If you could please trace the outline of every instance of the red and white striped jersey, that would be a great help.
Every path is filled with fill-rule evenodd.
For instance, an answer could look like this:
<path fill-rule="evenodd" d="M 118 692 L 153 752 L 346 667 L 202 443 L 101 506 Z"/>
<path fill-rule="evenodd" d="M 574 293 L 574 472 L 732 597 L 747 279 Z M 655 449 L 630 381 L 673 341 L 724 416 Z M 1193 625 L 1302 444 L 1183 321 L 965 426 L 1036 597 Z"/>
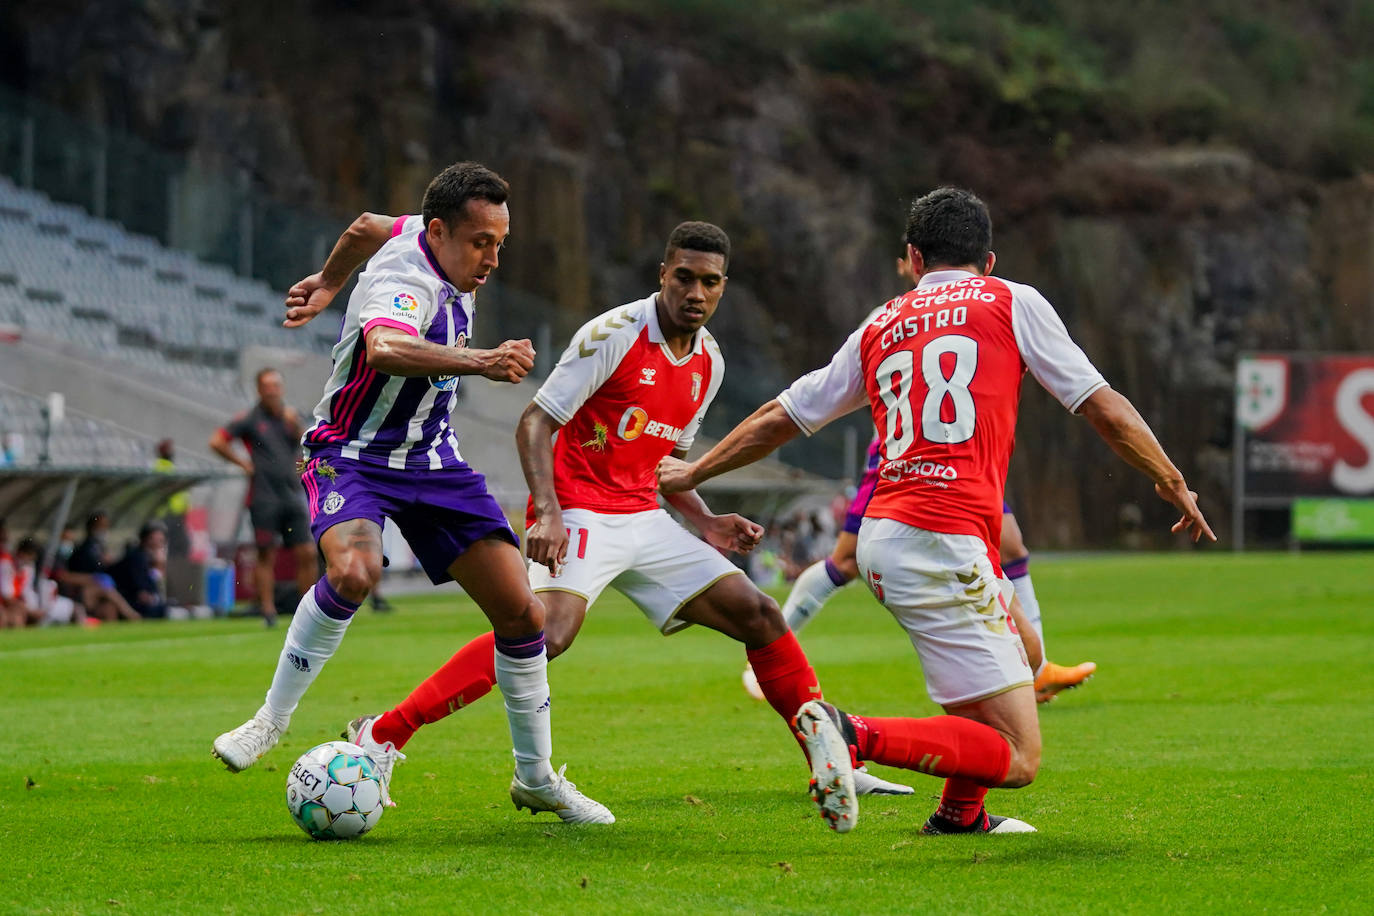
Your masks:
<path fill-rule="evenodd" d="M 939 271 L 925 275 L 916 288 L 891 301 L 850 336 L 828 365 L 802 377 L 778 397 L 783 407 L 806 435 L 858 407 L 871 405 L 880 444 L 879 480 L 865 517 L 888 518 L 935 532 L 978 535 L 987 543 L 993 563 L 997 562 L 1006 472 L 1013 448 L 1021 379 L 1026 369 L 1071 412 L 1107 383 L 1071 338 L 1053 307 L 1033 287 L 960 271 Z"/>
<path fill-rule="evenodd" d="M 562 509 L 583 508 L 616 515 L 658 508 L 656 464 L 676 449 L 690 449 L 707 409 L 719 389 L 724 372 L 723 358 L 712 336 L 703 328 L 697 332 L 691 350 L 679 360 L 669 349 L 657 316 L 656 294 L 602 314 L 582 327 L 532 400 L 563 426 L 554 445 L 556 495 Z"/>

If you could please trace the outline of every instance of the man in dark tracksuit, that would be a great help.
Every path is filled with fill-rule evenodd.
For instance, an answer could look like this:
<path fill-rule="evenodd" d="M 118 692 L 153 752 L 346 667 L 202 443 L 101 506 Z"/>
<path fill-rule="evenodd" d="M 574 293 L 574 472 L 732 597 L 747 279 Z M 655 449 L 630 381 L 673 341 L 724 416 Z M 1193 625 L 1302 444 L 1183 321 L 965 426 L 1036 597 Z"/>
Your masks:
<path fill-rule="evenodd" d="M 243 469 L 251 481 L 247 501 L 257 549 L 255 584 L 262 615 L 269 626 L 274 625 L 277 616 L 274 597 L 275 565 L 279 542 L 295 553 L 297 589 L 302 594 L 318 580 L 317 558 L 297 467 L 302 429 L 297 412 L 285 403 L 283 378 L 277 370 L 265 367 L 256 377 L 259 402 L 210 436 L 210 449 Z M 247 449 L 247 457 L 241 456 L 232 446 L 232 440 L 240 440 Z"/>

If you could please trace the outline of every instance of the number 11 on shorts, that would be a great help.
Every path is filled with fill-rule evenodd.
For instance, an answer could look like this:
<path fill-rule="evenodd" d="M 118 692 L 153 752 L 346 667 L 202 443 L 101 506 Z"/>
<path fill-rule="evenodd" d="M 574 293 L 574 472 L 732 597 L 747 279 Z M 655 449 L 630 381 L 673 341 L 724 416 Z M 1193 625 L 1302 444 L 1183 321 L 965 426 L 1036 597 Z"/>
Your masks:
<path fill-rule="evenodd" d="M 566 528 L 565 530 L 570 540 L 573 540 L 575 535 L 577 542 L 576 555 L 578 559 L 585 559 L 589 532 L 587 528 Z"/>

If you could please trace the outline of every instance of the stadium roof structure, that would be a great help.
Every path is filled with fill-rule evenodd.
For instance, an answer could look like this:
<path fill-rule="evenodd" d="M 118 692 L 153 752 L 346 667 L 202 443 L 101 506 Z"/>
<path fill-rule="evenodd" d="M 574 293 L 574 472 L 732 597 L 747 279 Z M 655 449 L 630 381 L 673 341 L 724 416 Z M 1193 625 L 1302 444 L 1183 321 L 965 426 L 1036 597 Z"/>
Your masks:
<path fill-rule="evenodd" d="M 96 509 L 106 510 L 120 527 L 138 527 L 176 493 L 202 483 L 236 476 L 232 471 L 203 456 L 183 454 L 173 470 L 154 469 L 155 440 L 92 417 L 69 413 L 60 422 L 49 424 L 50 409 L 43 400 L 0 383 L 0 431 L 9 436 L 8 444 L 23 442 L 24 454 L 10 457 L 11 463 L 0 468 L 0 517 L 5 519 L 12 534 L 31 532 L 59 532 L 69 518 L 83 518 Z"/>

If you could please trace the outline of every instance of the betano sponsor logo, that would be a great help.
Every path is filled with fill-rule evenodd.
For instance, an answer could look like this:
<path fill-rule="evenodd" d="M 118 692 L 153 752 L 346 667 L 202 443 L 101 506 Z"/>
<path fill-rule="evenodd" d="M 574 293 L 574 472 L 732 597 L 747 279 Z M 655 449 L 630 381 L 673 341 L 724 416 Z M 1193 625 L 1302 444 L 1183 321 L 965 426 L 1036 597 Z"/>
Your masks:
<path fill-rule="evenodd" d="M 632 441 L 644 435 L 676 441 L 681 435 L 682 429 L 662 422 L 651 420 L 645 410 L 637 406 L 632 406 L 623 413 L 617 428 L 618 435 L 625 441 Z"/>

